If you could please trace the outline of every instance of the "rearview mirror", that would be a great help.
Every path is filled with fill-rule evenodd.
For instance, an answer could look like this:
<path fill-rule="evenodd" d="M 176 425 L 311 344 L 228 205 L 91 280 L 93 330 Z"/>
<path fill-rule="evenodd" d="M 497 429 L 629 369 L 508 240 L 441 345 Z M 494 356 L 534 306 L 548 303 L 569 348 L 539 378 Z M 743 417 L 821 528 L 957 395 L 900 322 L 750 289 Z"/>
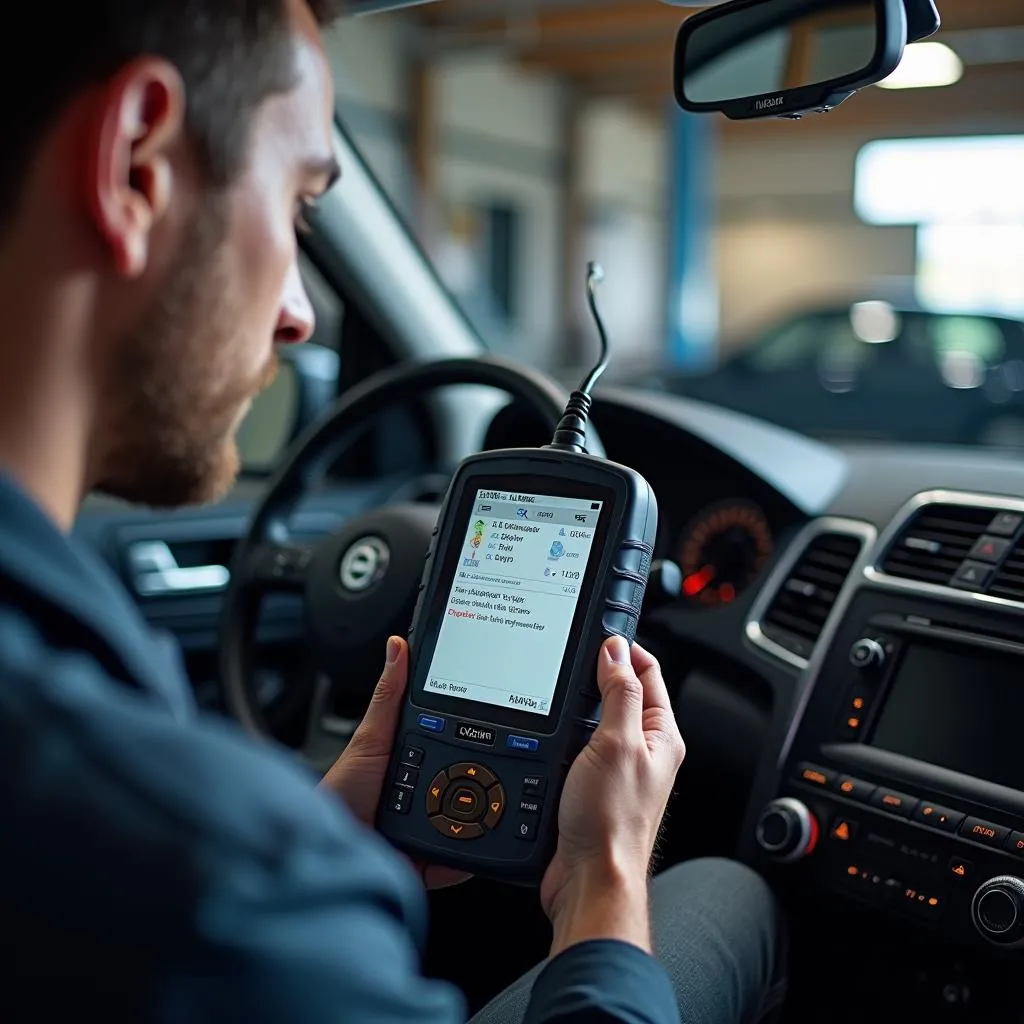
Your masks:
<path fill-rule="evenodd" d="M 903 0 L 734 0 L 692 15 L 683 24 L 677 38 L 673 86 L 678 104 L 691 112 L 720 112 L 732 119 L 779 117 L 799 118 L 805 113 L 830 110 L 861 88 L 884 79 L 898 67 L 907 41 L 907 17 Z"/>

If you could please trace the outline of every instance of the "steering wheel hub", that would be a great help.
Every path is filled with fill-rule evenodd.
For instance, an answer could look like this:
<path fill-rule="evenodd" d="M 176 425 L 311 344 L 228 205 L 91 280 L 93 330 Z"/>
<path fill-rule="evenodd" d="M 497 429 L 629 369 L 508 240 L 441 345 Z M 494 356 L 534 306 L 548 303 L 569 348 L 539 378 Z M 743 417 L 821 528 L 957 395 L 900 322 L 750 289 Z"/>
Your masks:
<path fill-rule="evenodd" d="M 314 661 L 328 674 L 346 678 L 351 651 L 368 649 L 378 662 L 382 659 L 385 640 L 391 634 L 403 635 L 409 627 L 426 556 L 439 511 L 438 506 L 425 504 L 402 504 L 375 509 L 350 521 L 338 532 L 322 539 L 314 550 L 306 587 L 307 639 L 313 646 Z M 350 678 L 345 681 L 349 687 L 355 680 Z M 367 683 L 376 681 L 373 674 Z"/>
<path fill-rule="evenodd" d="M 372 587 L 381 581 L 387 571 L 391 556 L 391 549 L 383 538 L 371 535 L 363 537 L 354 542 L 343 555 L 339 567 L 339 578 L 343 591 L 351 593 L 359 593 Z"/>

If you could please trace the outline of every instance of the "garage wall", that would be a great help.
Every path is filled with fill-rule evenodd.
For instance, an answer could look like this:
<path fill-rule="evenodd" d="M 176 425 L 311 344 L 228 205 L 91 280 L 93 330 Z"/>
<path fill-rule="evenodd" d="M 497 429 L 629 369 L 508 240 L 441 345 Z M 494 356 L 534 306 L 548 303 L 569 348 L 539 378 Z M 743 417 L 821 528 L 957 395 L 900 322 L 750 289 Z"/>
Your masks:
<path fill-rule="evenodd" d="M 750 141 L 723 140 L 717 164 L 719 236 L 718 249 L 723 334 L 726 339 L 802 305 L 848 296 L 851 290 L 870 291 L 880 284 L 911 285 L 916 261 L 914 228 L 881 228 L 864 225 L 852 210 L 855 154 L 868 137 L 813 137 L 813 122 L 794 122 L 792 140 L 767 141 L 758 137 L 758 126 L 753 124 Z"/>
<path fill-rule="evenodd" d="M 792 137 L 765 139 L 755 123 L 727 133 L 716 158 L 717 224 L 716 255 L 720 286 L 721 321 L 724 339 L 798 306 L 858 288 L 870 291 L 879 279 L 908 281 L 915 270 L 915 232 L 909 228 L 872 228 L 859 223 L 852 210 L 853 165 L 858 148 L 867 138 L 816 135 L 814 120 L 792 123 Z M 446 62 L 437 79 L 440 123 L 437 177 L 442 205 L 505 203 L 520 210 L 521 242 L 515 277 L 518 319 L 509 330 L 485 309 L 474 309 L 474 317 L 496 348 L 544 367 L 557 366 L 563 343 L 561 242 L 566 134 L 564 93 L 556 82 L 520 73 L 491 54 Z M 587 107 L 581 126 L 584 223 L 580 243 L 576 322 L 589 332 L 582 278 L 587 258 L 601 261 L 607 274 L 601 293 L 602 308 L 621 357 L 647 362 L 664 346 L 667 236 L 667 141 L 662 122 L 608 101 Z M 374 17 L 342 22 L 328 37 L 338 87 L 339 109 L 376 174 L 405 214 L 413 209 L 413 187 L 407 165 L 408 123 L 403 69 L 408 43 L 398 19 Z M 441 245 L 433 252 L 448 282 L 456 286 L 473 265 L 458 250 Z"/>
<path fill-rule="evenodd" d="M 510 329 L 479 303 L 470 312 L 494 347 L 540 366 L 558 366 L 563 345 L 562 215 L 565 205 L 566 95 L 557 81 L 524 74 L 490 54 L 446 60 L 436 77 L 439 124 L 437 175 L 441 224 L 461 204 L 512 206 L 519 211 L 520 248 L 515 271 L 517 320 Z M 589 330 L 582 282 L 587 259 L 602 260 L 608 275 L 602 291 L 602 306 L 621 352 L 657 349 L 662 337 L 664 273 L 663 155 L 660 127 L 612 103 L 587 108 L 581 124 L 584 222 L 580 246 L 577 320 Z M 407 216 L 414 208 L 414 187 L 407 165 L 408 119 L 404 81 L 404 58 L 409 42 L 398 19 L 372 17 L 340 23 L 328 35 L 341 115 L 375 174 Z M 456 290 L 473 268 L 458 245 L 439 242 L 431 251 L 445 278 Z"/>
<path fill-rule="evenodd" d="M 498 312 L 478 300 L 474 313 L 488 340 L 505 353 L 537 364 L 546 365 L 559 340 L 563 180 L 563 95 L 557 83 L 520 73 L 488 56 L 448 61 L 437 74 L 437 105 L 442 118 L 437 179 L 442 206 L 503 207 L 516 211 L 518 227 L 513 277 L 515 320 L 509 327 Z M 442 271 L 450 281 L 455 276 L 442 265 Z"/>
<path fill-rule="evenodd" d="M 666 225 L 666 136 L 661 124 L 617 102 L 594 103 L 584 114 L 581 133 L 583 142 L 582 177 L 585 217 L 580 257 L 580 282 L 576 312 L 577 321 L 591 331 L 582 282 L 586 260 L 597 259 L 607 274 L 601 288 L 601 309 L 613 339 L 617 367 L 628 360 L 647 364 L 664 347 L 668 240 Z"/>

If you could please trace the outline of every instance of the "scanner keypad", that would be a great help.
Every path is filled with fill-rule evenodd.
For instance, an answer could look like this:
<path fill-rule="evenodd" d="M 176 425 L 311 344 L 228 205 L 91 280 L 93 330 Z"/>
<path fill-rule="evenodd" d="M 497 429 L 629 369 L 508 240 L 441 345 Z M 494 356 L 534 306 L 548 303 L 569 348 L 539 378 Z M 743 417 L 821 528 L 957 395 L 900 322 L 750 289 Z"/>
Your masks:
<path fill-rule="evenodd" d="M 506 804 L 505 792 L 498 778 L 487 767 L 471 762 L 459 762 L 435 774 L 426 792 L 426 810 L 432 824 L 440 833 L 454 839 L 463 840 L 478 838 L 496 827 L 502 818 Z"/>

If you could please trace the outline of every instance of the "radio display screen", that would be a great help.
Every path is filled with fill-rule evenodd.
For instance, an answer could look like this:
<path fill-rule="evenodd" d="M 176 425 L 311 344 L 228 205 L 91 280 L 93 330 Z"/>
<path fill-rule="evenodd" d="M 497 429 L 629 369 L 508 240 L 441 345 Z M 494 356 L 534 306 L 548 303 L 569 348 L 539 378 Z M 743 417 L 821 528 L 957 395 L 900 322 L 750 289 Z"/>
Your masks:
<path fill-rule="evenodd" d="M 1014 789 L 1024 791 L 1024 749 L 1021 742 L 1024 726 L 1024 659 L 990 651 L 914 644 L 909 646 L 897 668 L 870 745 Z"/>

